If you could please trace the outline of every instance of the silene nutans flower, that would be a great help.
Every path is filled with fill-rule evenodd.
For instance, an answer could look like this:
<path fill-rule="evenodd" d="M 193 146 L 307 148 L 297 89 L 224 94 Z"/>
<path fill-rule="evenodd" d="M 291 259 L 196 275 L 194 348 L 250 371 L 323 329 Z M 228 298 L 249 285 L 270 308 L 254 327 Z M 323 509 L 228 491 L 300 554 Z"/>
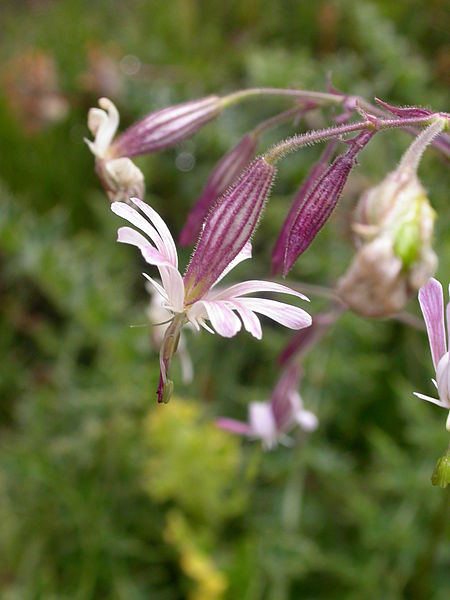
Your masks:
<path fill-rule="evenodd" d="M 269 299 L 248 297 L 250 293 L 267 292 L 280 292 L 308 300 L 304 295 L 281 284 L 256 280 L 239 283 L 217 290 L 213 290 L 217 283 L 239 263 L 251 257 L 250 238 L 257 225 L 274 178 L 275 168 L 260 157 L 245 171 L 235 185 L 226 192 L 206 220 L 195 250 L 184 276 L 179 272 L 176 246 L 168 228 L 161 217 L 149 205 L 138 199 L 131 200 L 136 208 L 122 202 L 116 202 L 111 205 L 112 211 L 135 227 L 123 227 L 118 230 L 118 241 L 138 247 L 147 263 L 158 267 L 161 283 L 145 275 L 163 299 L 163 305 L 172 317 L 165 332 L 160 351 L 160 380 L 157 394 L 159 402 L 168 402 L 173 390 L 173 382 L 169 379 L 170 361 L 177 349 L 182 328 L 189 323 L 197 330 L 202 328 L 225 337 L 235 336 L 242 326 L 258 340 L 263 336 L 257 312 L 289 328 L 298 329 L 311 325 L 311 316 L 305 311 L 295 306 Z"/>
<path fill-rule="evenodd" d="M 111 201 L 127 201 L 130 196 L 144 197 L 144 178 L 142 173 L 129 157 L 160 151 L 173 146 L 191 135 L 219 114 L 223 107 L 223 100 L 217 96 L 208 97 L 168 107 L 153 112 L 131 126 L 125 131 L 116 137 L 119 121 L 119 113 L 112 101 L 106 98 L 99 98 L 99 108 L 90 108 L 88 115 L 88 127 L 95 140 L 85 140 L 96 159 L 96 171 Z"/>
<path fill-rule="evenodd" d="M 382 182 L 364 193 L 356 209 L 353 226 L 356 237 L 358 249 L 348 271 L 338 282 L 336 289 L 338 297 L 350 308 L 361 315 L 371 317 L 385 317 L 401 311 L 411 296 L 428 281 L 437 268 L 437 257 L 432 247 L 435 213 L 417 176 L 417 168 L 424 150 L 442 129 L 442 121 L 436 121 L 420 134 L 404 155 L 397 169 L 387 175 Z"/>
<path fill-rule="evenodd" d="M 269 402 L 251 402 L 248 409 L 248 423 L 224 417 L 216 419 L 216 424 L 221 428 L 236 434 L 243 435 L 253 439 L 260 439 L 264 449 L 270 450 L 276 446 L 279 442 L 285 445 L 292 445 L 292 440 L 286 434 L 296 426 L 308 432 L 315 430 L 319 424 L 316 415 L 304 408 L 302 399 L 298 391 L 300 376 L 300 367 L 291 363 L 284 371 L 274 389 Z"/>

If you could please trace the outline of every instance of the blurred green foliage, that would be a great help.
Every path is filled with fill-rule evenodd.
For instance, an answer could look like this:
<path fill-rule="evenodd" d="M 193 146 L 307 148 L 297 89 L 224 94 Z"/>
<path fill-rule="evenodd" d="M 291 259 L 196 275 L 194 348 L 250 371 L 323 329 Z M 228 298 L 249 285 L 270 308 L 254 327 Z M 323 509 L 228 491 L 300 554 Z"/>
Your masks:
<path fill-rule="evenodd" d="M 134 251 L 115 244 L 116 220 L 93 172 L 93 159 L 83 142 L 87 109 L 108 94 L 120 108 L 123 126 L 155 108 L 204 95 L 258 85 L 323 88 L 326 73 L 331 70 L 336 87 L 399 104 L 417 103 L 445 110 L 449 54 L 446 2 L 329 0 L 295 2 L 183 0 L 161 1 L 12 0 L 1 3 L 0 35 L 0 595 L 7 600 L 117 598 L 278 600 L 303 598 L 352 599 L 444 599 L 450 595 L 447 491 L 430 485 L 434 464 L 447 446 L 443 412 L 412 397 L 412 390 L 430 391 L 431 362 L 424 333 L 394 321 L 373 322 L 347 313 L 305 359 L 302 392 L 306 404 L 320 415 L 321 428 L 307 439 L 300 437 L 294 448 L 267 453 L 213 428 L 214 415 L 245 417 L 248 401 L 267 398 L 277 377 L 276 356 L 290 336 L 267 322 L 261 343 L 242 333 L 234 341 L 206 335 L 187 336 L 196 374 L 193 384 L 184 387 L 176 376 L 178 399 L 165 408 L 154 404 L 159 365 L 147 329 L 128 327 L 146 320 L 147 299 L 141 276 L 142 262 Z M 147 198 L 177 234 L 215 161 L 249 128 L 287 105 L 282 100 L 270 99 L 237 106 L 176 149 L 138 160 L 148 184 Z M 400 132 L 385 132 L 365 152 L 334 217 L 293 270 L 292 279 L 329 287 L 343 273 L 353 254 L 347 216 L 362 189 L 379 181 L 394 166 L 411 138 Z M 270 251 L 293 194 L 320 150 L 312 147 L 282 163 L 278 180 L 254 244 L 255 260 L 239 267 L 242 278 L 268 277 Z M 437 214 L 436 248 L 440 258 L 439 277 L 447 283 L 450 264 L 445 164 L 430 150 L 419 170 Z M 176 169 L 176 156 L 182 150 L 194 155 L 195 167 L 188 173 Z M 287 126 L 265 136 L 264 146 L 293 130 Z M 318 312 L 327 302 L 314 296 L 310 312 Z"/>

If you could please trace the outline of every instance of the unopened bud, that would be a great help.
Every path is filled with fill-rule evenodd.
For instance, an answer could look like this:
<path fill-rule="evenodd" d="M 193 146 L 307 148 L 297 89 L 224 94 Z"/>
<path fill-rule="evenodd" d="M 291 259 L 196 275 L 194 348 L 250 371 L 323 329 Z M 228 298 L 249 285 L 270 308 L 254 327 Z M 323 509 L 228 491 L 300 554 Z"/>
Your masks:
<path fill-rule="evenodd" d="M 201 225 L 207 214 L 217 200 L 233 183 L 249 163 L 253 157 L 257 148 L 258 138 L 255 134 L 249 133 L 219 161 L 210 176 L 200 197 L 188 215 L 187 220 L 180 234 L 179 241 L 182 246 L 193 244 L 197 238 L 201 230 Z"/>
<path fill-rule="evenodd" d="M 112 158 L 111 147 L 112 141 L 119 125 L 119 113 L 114 104 L 108 98 L 100 98 L 99 103 L 100 108 L 91 108 L 88 113 L 88 128 L 94 137 L 94 141 L 85 140 L 95 157 L 95 169 L 111 202 L 118 201 L 128 202 L 129 198 L 135 196 L 140 198 L 144 197 L 145 187 L 143 174 L 137 166 L 127 157 L 117 158 Z"/>
<path fill-rule="evenodd" d="M 220 113 L 223 107 L 222 99 L 217 96 L 210 96 L 197 100 L 168 107 L 151 113 L 130 127 L 124 132 L 118 136 L 111 146 L 111 152 L 114 157 L 128 157 L 155 152 L 171 147 L 198 131 L 201 127 L 214 118 Z"/>
<path fill-rule="evenodd" d="M 434 486 L 438 486 L 442 488 L 446 488 L 449 483 L 450 485 L 450 450 L 447 450 L 447 453 L 445 455 L 438 459 L 431 478 L 431 481 Z"/>
<path fill-rule="evenodd" d="M 287 239 L 283 273 L 285 277 L 299 256 L 308 248 L 317 234 L 322 228 L 334 209 L 353 166 L 357 155 L 370 140 L 374 133 L 373 131 L 365 131 L 349 142 L 350 147 L 346 152 L 338 157 L 319 178 L 309 190 L 295 218 Z"/>
<path fill-rule="evenodd" d="M 194 253 L 186 271 L 184 278 L 187 302 L 192 302 L 201 298 L 210 288 L 250 239 L 257 226 L 272 185 L 275 174 L 275 167 L 267 163 L 263 157 L 258 157 L 248 168 L 234 185 L 223 195 L 207 218 Z"/>
<path fill-rule="evenodd" d="M 272 252 L 272 275 L 282 273 L 285 257 L 286 249 L 291 229 L 302 206 L 308 196 L 310 191 L 317 181 L 326 171 L 336 146 L 337 141 L 331 140 L 326 147 L 319 160 L 312 168 L 307 177 L 302 184 L 296 194 Z"/>

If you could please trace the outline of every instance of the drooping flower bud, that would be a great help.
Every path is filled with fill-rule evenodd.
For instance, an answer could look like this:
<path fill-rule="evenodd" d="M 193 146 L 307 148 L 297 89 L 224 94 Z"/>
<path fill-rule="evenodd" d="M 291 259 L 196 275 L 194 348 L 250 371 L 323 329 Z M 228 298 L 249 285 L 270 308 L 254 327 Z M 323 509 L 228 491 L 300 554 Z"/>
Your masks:
<path fill-rule="evenodd" d="M 290 230 L 286 245 L 283 273 L 285 277 L 299 256 L 306 250 L 325 223 L 335 207 L 355 161 L 357 155 L 370 140 L 375 131 L 364 131 L 349 142 L 349 149 L 335 160 L 309 190 L 297 214 Z"/>
<path fill-rule="evenodd" d="M 317 163 L 313 167 L 299 189 L 295 197 L 274 247 L 272 254 L 272 275 L 281 273 L 283 269 L 287 243 L 291 229 L 298 213 L 306 199 L 311 189 L 316 182 L 325 172 L 335 148 L 337 142 L 333 141 L 329 142 Z"/>
<path fill-rule="evenodd" d="M 214 118 L 220 113 L 223 107 L 222 98 L 213 95 L 197 100 L 172 106 L 153 112 L 134 124 L 116 138 L 111 147 L 111 152 L 114 157 L 128 157 L 155 152 L 171 147 L 198 131 L 201 127 Z"/>
<path fill-rule="evenodd" d="M 95 157 L 95 169 L 106 192 L 111 202 L 118 201 L 128 201 L 131 196 L 144 197 L 145 184 L 143 175 L 139 168 L 127 157 L 115 158 L 111 156 L 111 144 L 119 124 L 119 114 L 114 104 L 108 98 L 100 98 L 99 103 L 100 108 L 91 108 L 88 113 L 88 127 L 94 137 L 94 141 L 85 140 Z"/>
<path fill-rule="evenodd" d="M 186 293 L 186 300 L 190 303 L 201 298 L 248 242 L 257 226 L 275 176 L 275 167 L 267 163 L 263 157 L 258 157 L 248 168 L 234 185 L 223 195 L 207 218 L 197 245 L 184 277 Z"/>
<path fill-rule="evenodd" d="M 193 244 L 197 238 L 200 232 L 202 224 L 208 212 L 221 195 L 230 187 L 254 156 L 258 142 L 258 136 L 251 132 L 242 138 L 238 144 L 222 157 L 213 170 L 208 180 L 200 197 L 189 213 L 185 224 L 180 234 L 179 241 L 182 246 Z"/>
<path fill-rule="evenodd" d="M 401 311 L 411 295 L 427 282 L 437 268 L 437 258 L 431 246 L 435 216 L 425 192 L 416 174 L 419 161 L 425 148 L 443 127 L 438 122 L 433 124 L 419 136 L 406 152 L 396 170 L 386 176 L 382 183 L 366 192 L 362 197 L 356 210 L 353 228 L 357 236 L 359 248 L 346 274 L 339 280 L 336 291 L 342 301 L 359 314 L 371 317 L 383 317 Z"/>
<path fill-rule="evenodd" d="M 111 202 L 120 201 L 128 202 L 130 197 L 144 197 L 145 193 L 145 183 L 143 174 L 137 166 L 128 158 L 121 158 L 117 159 L 107 160 L 96 159 L 95 170 Z"/>

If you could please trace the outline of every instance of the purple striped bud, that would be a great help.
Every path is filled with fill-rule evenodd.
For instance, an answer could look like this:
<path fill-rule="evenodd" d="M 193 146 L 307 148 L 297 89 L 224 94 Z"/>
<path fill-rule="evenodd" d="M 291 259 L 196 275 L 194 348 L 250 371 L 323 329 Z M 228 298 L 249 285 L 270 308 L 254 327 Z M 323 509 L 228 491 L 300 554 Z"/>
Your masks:
<path fill-rule="evenodd" d="M 242 140 L 226 154 L 221 159 L 213 170 L 208 180 L 200 197 L 189 213 L 187 220 L 180 234 L 179 240 L 180 246 L 185 246 L 193 244 L 198 237 L 201 230 L 201 226 L 208 212 L 221 195 L 230 187 L 240 174 L 250 162 L 254 155 L 258 144 L 258 136 L 251 132 L 246 135 Z"/>
<path fill-rule="evenodd" d="M 299 256 L 306 250 L 325 223 L 335 207 L 350 173 L 355 163 L 356 156 L 369 141 L 373 135 L 375 131 L 365 131 L 349 142 L 350 146 L 346 153 L 339 156 L 311 188 L 300 209 L 296 216 L 287 241 L 283 274 L 285 277 Z"/>
<path fill-rule="evenodd" d="M 314 165 L 309 174 L 299 189 L 295 197 L 274 247 L 272 254 L 272 275 L 281 273 L 283 269 L 286 247 L 291 228 L 299 211 L 313 186 L 320 177 L 324 174 L 336 146 L 336 141 L 333 140 L 327 145 L 318 162 Z"/>
<path fill-rule="evenodd" d="M 275 167 L 267 163 L 263 157 L 258 157 L 241 176 L 237 182 L 223 195 L 207 218 L 194 253 L 186 271 L 184 278 L 186 294 L 186 303 L 191 303 L 203 297 L 249 240 L 256 228 L 275 176 Z"/>
<path fill-rule="evenodd" d="M 130 127 L 115 139 L 110 148 L 111 156 L 116 157 L 129 157 L 159 151 L 175 145 L 196 132 L 205 124 L 217 116 L 221 111 L 223 107 L 222 99 L 217 96 L 209 96 L 201 99 L 172 106 L 153 112 Z"/>

